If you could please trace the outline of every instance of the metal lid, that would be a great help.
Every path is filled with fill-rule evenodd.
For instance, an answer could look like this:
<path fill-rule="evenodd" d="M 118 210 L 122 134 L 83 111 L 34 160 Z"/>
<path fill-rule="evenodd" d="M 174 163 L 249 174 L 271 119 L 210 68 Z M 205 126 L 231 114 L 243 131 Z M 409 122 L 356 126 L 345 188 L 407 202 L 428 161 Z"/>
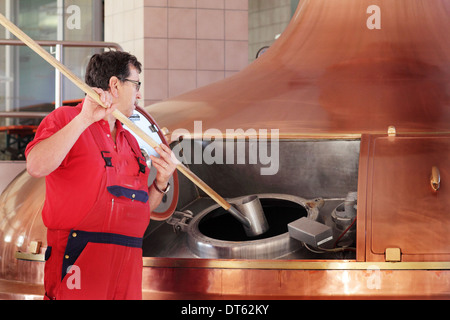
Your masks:
<path fill-rule="evenodd" d="M 179 192 L 178 173 L 176 170 L 169 181 L 171 187 L 167 194 L 165 194 L 161 203 L 156 209 L 152 211 L 151 216 L 152 220 L 160 221 L 168 219 L 172 215 L 175 210 L 177 205 Z M 162 131 L 158 126 L 153 118 L 143 109 L 137 106 L 135 112 L 130 118 L 131 121 L 141 129 L 155 141 L 159 144 L 163 143 L 168 146 L 169 145 Z M 136 139 L 144 155 L 152 155 L 159 157 L 155 150 L 133 132 L 129 130 Z M 153 182 L 156 176 L 157 169 L 152 166 L 151 167 L 148 183 L 149 187 Z M 151 162 L 151 161 L 148 157 L 148 161 Z M 126 128 L 125 124 L 123 128 Z"/>

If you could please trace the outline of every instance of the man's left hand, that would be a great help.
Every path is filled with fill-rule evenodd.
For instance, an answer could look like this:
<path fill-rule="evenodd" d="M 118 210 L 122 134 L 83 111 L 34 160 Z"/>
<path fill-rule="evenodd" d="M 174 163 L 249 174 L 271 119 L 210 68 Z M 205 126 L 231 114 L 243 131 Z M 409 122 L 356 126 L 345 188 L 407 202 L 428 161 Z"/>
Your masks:
<path fill-rule="evenodd" d="M 169 147 L 161 143 L 160 147 L 155 148 L 155 150 L 160 156 L 159 158 L 151 155 L 150 156 L 153 165 L 157 170 L 156 180 L 157 187 L 161 190 L 165 190 L 167 187 L 170 178 L 173 174 L 176 169 L 176 167 L 179 162 Z"/>

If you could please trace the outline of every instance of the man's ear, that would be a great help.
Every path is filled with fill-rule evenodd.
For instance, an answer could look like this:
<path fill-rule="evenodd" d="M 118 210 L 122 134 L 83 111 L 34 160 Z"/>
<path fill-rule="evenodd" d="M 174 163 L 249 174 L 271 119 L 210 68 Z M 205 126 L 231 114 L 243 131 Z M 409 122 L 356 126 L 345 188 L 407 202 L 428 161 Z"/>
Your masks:
<path fill-rule="evenodd" d="M 118 86 L 120 82 L 120 81 L 116 76 L 112 76 L 110 79 L 109 83 L 109 87 L 111 95 L 116 98 L 118 98 L 119 94 L 118 93 Z"/>

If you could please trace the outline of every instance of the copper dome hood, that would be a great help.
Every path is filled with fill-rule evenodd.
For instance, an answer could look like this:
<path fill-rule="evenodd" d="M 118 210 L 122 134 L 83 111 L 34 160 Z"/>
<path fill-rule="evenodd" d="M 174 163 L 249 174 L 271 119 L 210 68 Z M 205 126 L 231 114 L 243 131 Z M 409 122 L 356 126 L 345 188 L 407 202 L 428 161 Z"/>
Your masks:
<path fill-rule="evenodd" d="M 192 131 L 194 121 L 201 120 L 204 129 L 213 128 L 222 130 L 238 128 L 247 129 L 280 129 L 280 136 L 308 134 L 337 134 L 386 133 L 389 126 L 395 126 L 398 132 L 441 132 L 450 130 L 450 103 L 449 90 L 450 68 L 450 42 L 447 37 L 450 27 L 450 2 L 445 0 L 428 1 L 424 0 L 371 1 L 365 0 L 328 1 L 324 0 L 302 0 L 290 23 L 277 41 L 260 58 L 238 73 L 226 79 L 149 106 L 146 109 L 160 125 L 172 131 L 180 127 Z M 368 24 L 374 17 L 368 8 L 375 3 L 379 9 L 380 29 L 369 29 Z"/>

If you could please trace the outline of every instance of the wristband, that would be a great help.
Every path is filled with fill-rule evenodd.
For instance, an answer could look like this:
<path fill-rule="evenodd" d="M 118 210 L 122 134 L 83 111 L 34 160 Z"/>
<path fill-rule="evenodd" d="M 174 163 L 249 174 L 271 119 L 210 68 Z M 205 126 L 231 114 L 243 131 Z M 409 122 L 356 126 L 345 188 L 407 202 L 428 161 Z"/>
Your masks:
<path fill-rule="evenodd" d="M 166 194 L 169 192 L 170 188 L 170 183 L 168 183 L 166 188 L 164 189 L 166 190 L 162 190 L 157 186 L 156 182 L 156 178 L 153 183 L 153 184 L 155 188 L 159 193 Z"/>

